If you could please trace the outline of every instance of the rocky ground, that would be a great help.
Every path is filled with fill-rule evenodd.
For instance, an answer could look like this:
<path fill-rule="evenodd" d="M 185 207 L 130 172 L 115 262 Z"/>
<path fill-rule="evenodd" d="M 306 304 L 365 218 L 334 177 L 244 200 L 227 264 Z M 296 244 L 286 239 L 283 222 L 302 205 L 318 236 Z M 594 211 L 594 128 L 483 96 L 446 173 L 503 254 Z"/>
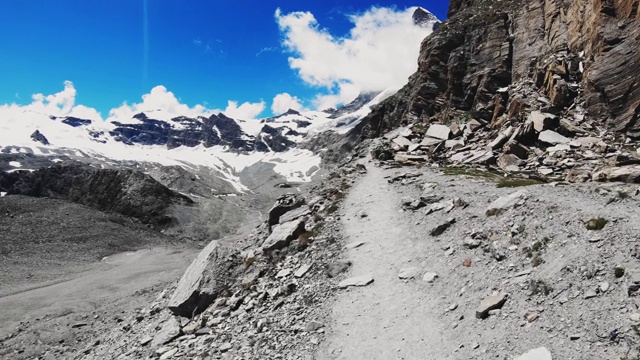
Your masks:
<path fill-rule="evenodd" d="M 267 220 L 248 234 L 210 243 L 177 284 L 148 293 L 149 300 L 120 315 L 117 325 L 60 353 L 51 352 L 41 358 L 118 359 L 156 358 L 165 359 L 419 359 L 423 358 L 452 359 L 632 359 L 640 357 L 638 346 L 640 268 L 636 246 L 638 186 L 619 183 L 596 184 L 535 183 L 468 170 L 439 168 L 435 165 L 418 167 L 362 159 L 359 164 L 342 166 L 304 196 L 283 196 L 271 210 Z"/>
<path fill-rule="evenodd" d="M 376 358 L 383 359 L 470 359 L 513 359 L 530 350 L 545 347 L 551 356 L 537 355 L 520 359 L 632 359 L 638 356 L 636 327 L 640 319 L 636 295 L 639 265 L 636 250 L 638 186 L 622 184 L 589 184 L 568 186 L 562 183 L 498 188 L 499 183 L 475 176 L 445 175 L 440 168 L 403 168 L 375 167 L 368 163 L 369 173 L 358 180 L 338 213 L 344 233 L 348 257 L 354 262 L 350 276 L 363 277 L 369 285 L 338 293 L 332 312 L 331 334 L 317 358 L 328 359 Z"/>

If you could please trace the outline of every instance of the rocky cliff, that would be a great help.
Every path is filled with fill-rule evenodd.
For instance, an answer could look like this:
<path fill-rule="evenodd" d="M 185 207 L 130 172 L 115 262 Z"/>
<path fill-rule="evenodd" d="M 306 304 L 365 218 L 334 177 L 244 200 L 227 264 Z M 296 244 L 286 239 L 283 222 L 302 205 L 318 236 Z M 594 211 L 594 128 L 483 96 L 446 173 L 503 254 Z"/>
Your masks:
<path fill-rule="evenodd" d="M 565 117 L 578 125 L 588 121 L 601 131 L 608 130 L 620 138 L 628 137 L 634 139 L 640 137 L 640 41 L 639 0 L 451 0 L 448 20 L 423 42 L 419 58 L 419 68 L 404 88 L 373 111 L 356 133 L 365 137 L 376 137 L 393 128 L 406 124 L 441 122 L 447 125 L 457 120 L 471 118 L 487 122 L 495 129 L 522 122 L 531 110 L 539 110 Z"/>

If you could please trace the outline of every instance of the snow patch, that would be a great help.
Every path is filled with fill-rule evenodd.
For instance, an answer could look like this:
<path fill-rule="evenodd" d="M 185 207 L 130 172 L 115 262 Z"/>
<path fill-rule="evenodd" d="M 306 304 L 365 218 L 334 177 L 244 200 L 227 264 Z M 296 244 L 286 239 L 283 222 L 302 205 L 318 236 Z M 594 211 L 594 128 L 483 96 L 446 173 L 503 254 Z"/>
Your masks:
<path fill-rule="evenodd" d="M 7 192 L 0 192 L 0 197 L 2 197 L 6 196 Z"/>
<path fill-rule="evenodd" d="M 13 167 L 17 168 L 21 168 L 22 166 L 22 164 L 20 162 L 16 161 L 10 161 L 8 164 Z"/>

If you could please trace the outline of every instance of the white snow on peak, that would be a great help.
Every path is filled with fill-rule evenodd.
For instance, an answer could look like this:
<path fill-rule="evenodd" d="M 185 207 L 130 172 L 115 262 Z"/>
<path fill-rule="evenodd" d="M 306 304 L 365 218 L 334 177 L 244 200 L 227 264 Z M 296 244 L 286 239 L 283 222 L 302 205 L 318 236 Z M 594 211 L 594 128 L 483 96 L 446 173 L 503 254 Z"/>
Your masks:
<path fill-rule="evenodd" d="M 52 156 L 55 162 L 60 162 L 59 156 L 64 155 L 99 158 L 107 162 L 120 161 L 135 161 L 156 163 L 170 166 L 175 165 L 187 168 L 208 167 L 219 171 L 230 184 L 240 193 L 251 191 L 240 182 L 239 174 L 245 169 L 260 162 L 274 164 L 274 171 L 291 182 L 308 182 L 321 166 L 321 158 L 308 150 L 294 148 L 284 152 L 257 152 L 238 154 L 223 146 L 206 147 L 202 145 L 191 147 L 182 146 L 170 149 L 163 145 L 145 145 L 137 144 L 129 145 L 117 140 L 109 133 L 117 127 L 110 121 L 95 120 L 88 124 L 75 127 L 63 122 L 67 118 L 51 116 L 33 110 L 15 111 L 15 107 L 0 107 L 0 151 L 11 153 L 29 153 Z M 317 134 L 326 131 L 347 132 L 371 111 L 371 107 L 392 95 L 398 89 L 389 89 L 382 92 L 359 110 L 332 120 L 327 112 L 311 111 L 287 114 L 276 118 L 257 120 L 235 120 L 245 134 L 246 139 L 259 136 L 264 126 L 283 129 L 283 134 L 292 141 L 300 143 Z M 183 125 L 173 112 L 158 110 L 143 112 L 148 118 L 164 121 L 179 129 Z M 37 129 L 48 141 L 48 145 L 36 141 L 31 137 Z M 133 124 L 143 123 L 139 119 L 119 117 L 117 122 Z M 11 162 L 10 167 L 21 168 L 20 162 Z M 213 131 L 221 132 L 215 126 Z M 205 120 L 198 116 L 199 121 Z"/>

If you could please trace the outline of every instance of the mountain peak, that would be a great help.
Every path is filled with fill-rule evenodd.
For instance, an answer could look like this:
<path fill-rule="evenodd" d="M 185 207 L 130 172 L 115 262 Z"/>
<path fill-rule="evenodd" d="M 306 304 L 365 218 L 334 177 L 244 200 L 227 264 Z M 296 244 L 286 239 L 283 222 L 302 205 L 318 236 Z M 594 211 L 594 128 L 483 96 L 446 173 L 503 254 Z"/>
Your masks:
<path fill-rule="evenodd" d="M 440 20 L 433 14 L 427 10 L 421 7 L 417 7 L 412 16 L 413 21 L 415 25 L 422 27 L 433 27 L 433 31 L 439 26 Z"/>

